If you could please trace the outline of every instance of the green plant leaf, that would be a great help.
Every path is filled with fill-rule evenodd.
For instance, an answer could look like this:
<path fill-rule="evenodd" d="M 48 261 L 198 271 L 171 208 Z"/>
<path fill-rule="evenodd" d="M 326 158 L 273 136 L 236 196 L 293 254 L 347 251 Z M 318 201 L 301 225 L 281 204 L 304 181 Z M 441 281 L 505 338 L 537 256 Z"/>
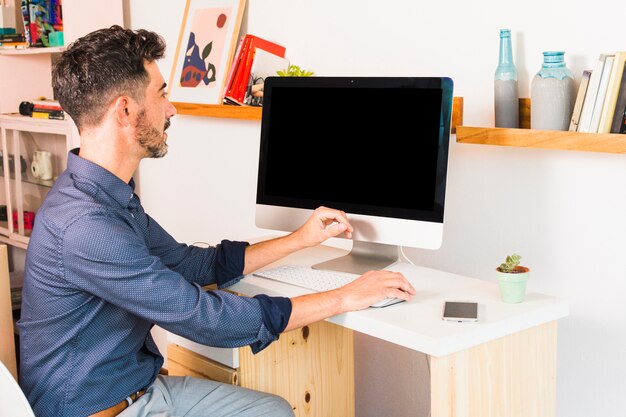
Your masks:
<path fill-rule="evenodd" d="M 290 64 L 287 69 L 277 71 L 277 75 L 285 77 L 295 77 L 310 76 L 314 74 L 312 71 L 309 71 L 301 69 L 300 67 L 296 65 Z"/>

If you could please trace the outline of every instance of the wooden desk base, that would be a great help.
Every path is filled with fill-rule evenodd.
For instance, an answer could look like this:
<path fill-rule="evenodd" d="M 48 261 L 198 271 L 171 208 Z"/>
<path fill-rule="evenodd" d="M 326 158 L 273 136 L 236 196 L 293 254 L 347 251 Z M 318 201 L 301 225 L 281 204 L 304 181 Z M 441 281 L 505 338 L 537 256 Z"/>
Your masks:
<path fill-rule="evenodd" d="M 554 417 L 556 390 L 556 356 L 557 322 L 553 321 L 521 332 L 515 333 L 493 341 L 443 357 L 430 357 L 431 383 L 431 403 L 432 417 L 495 417 L 499 416 L 514 417 Z"/>
<path fill-rule="evenodd" d="M 352 330 L 324 321 L 282 334 L 278 340 L 257 355 L 253 355 L 248 347 L 238 349 L 240 366 L 237 371 L 212 361 L 177 345 L 168 345 L 168 375 L 202 377 L 238 385 L 255 390 L 272 393 L 281 396 L 291 404 L 297 417 L 354 417 L 354 340 Z"/>

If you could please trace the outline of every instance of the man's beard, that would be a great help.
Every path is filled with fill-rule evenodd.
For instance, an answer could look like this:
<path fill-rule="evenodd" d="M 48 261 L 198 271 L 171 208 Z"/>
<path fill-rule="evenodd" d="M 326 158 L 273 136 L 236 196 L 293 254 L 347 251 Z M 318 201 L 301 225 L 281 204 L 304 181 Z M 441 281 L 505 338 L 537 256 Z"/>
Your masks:
<path fill-rule="evenodd" d="M 168 146 L 164 138 L 164 132 L 170 125 L 169 118 L 165 123 L 164 128 L 162 132 L 147 123 L 145 116 L 145 110 L 142 110 L 138 116 L 136 130 L 137 140 L 140 145 L 147 152 L 147 157 L 154 158 L 160 158 L 166 155 L 168 150 Z"/>

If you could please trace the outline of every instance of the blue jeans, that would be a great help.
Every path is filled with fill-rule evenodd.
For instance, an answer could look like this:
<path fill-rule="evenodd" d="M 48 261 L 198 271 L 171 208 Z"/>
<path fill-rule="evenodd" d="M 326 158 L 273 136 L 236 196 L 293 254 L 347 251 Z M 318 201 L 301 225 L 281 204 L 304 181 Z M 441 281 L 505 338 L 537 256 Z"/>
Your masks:
<path fill-rule="evenodd" d="M 156 380 L 137 401 L 121 413 L 117 417 L 233 417 L 293 417 L 294 413 L 289 403 L 278 396 L 209 380 L 189 377 L 179 377 L 159 375 Z"/>

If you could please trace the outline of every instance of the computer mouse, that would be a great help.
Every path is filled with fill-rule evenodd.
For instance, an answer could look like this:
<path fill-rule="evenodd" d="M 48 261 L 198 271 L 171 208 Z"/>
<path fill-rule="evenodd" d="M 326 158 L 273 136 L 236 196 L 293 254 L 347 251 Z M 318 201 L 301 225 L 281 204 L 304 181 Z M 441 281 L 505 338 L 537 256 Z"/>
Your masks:
<path fill-rule="evenodd" d="M 401 299 L 395 298 L 386 298 L 384 299 L 371 305 L 370 307 L 379 308 L 385 307 L 396 304 L 402 302 L 406 301 Z"/>

